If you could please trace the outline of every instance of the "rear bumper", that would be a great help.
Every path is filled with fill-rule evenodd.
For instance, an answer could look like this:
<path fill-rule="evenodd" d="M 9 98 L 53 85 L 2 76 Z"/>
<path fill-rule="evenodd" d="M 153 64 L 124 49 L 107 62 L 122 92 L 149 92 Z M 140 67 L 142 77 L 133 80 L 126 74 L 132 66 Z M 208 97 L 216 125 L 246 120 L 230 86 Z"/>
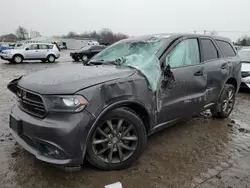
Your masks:
<path fill-rule="evenodd" d="M 86 147 L 85 149 L 87 135 L 90 127 L 90 123 L 92 119 L 92 115 L 85 111 L 75 114 L 59 114 L 49 115 L 44 119 L 37 118 L 30 115 L 21 110 L 16 104 L 11 111 L 10 117 L 12 121 L 10 121 L 11 132 L 16 141 L 25 149 L 32 154 L 38 159 L 42 161 L 58 165 L 77 166 L 82 164 L 84 159 L 85 153 Z M 13 128 L 13 118 L 17 121 L 21 131 L 16 131 L 17 129 Z"/>
<path fill-rule="evenodd" d="M 250 88 L 250 76 L 246 77 L 245 77 L 241 79 L 242 85 L 241 83 L 241 87 L 245 88 L 243 87 Z"/>

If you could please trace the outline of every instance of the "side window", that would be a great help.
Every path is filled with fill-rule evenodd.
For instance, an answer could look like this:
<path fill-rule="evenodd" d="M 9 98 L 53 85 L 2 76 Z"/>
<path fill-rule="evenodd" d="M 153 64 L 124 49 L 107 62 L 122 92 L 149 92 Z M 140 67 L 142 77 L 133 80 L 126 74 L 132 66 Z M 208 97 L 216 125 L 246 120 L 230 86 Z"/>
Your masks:
<path fill-rule="evenodd" d="M 42 44 L 40 44 L 39 47 L 39 49 L 48 49 L 48 45 Z"/>
<path fill-rule="evenodd" d="M 184 66 L 188 65 L 199 64 L 200 62 L 199 46 L 198 43 L 197 39 L 188 39 L 179 43 L 166 57 L 166 63 L 170 65 L 171 68 Z"/>
<path fill-rule="evenodd" d="M 201 39 L 202 52 L 203 56 L 203 60 L 206 61 L 215 59 L 219 58 L 217 49 L 216 48 L 213 43 L 210 39 Z"/>
<path fill-rule="evenodd" d="M 37 50 L 38 49 L 38 45 L 36 44 L 34 45 L 30 45 L 29 50 Z"/>
<path fill-rule="evenodd" d="M 48 45 L 48 49 L 53 49 L 53 45 Z"/>
<path fill-rule="evenodd" d="M 236 56 L 236 54 L 231 44 L 227 42 L 223 41 L 217 40 L 217 42 L 219 46 L 223 52 L 226 57 L 231 57 Z"/>

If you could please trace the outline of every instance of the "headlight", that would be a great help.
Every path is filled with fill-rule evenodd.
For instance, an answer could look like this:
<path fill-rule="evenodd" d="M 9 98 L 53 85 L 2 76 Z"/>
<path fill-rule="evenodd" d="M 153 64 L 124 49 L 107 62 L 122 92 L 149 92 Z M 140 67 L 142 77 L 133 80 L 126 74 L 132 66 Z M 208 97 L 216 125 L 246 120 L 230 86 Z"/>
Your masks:
<path fill-rule="evenodd" d="M 11 54 L 11 51 L 2 51 L 2 53 L 7 54 Z"/>
<path fill-rule="evenodd" d="M 44 96 L 45 102 L 49 111 L 60 112 L 79 112 L 83 110 L 86 106 L 88 104 L 87 100 L 83 97 L 79 95 L 65 96 L 64 95 L 58 96 L 55 95 L 51 96 Z"/>

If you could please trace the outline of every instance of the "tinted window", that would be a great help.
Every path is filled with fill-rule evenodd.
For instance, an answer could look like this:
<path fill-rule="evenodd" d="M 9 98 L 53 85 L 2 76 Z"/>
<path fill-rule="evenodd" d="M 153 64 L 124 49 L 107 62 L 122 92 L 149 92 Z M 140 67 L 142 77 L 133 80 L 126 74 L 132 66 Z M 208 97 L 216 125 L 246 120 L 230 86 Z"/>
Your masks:
<path fill-rule="evenodd" d="M 36 44 L 34 45 L 30 45 L 29 50 L 37 50 L 38 49 L 38 45 Z"/>
<path fill-rule="evenodd" d="M 98 50 L 103 49 L 102 46 L 92 46 L 91 49 L 94 50 Z"/>
<path fill-rule="evenodd" d="M 53 45 L 48 45 L 48 49 L 53 49 Z"/>
<path fill-rule="evenodd" d="M 166 63 L 170 65 L 172 68 L 175 67 L 179 67 L 189 65 L 196 64 L 200 63 L 200 59 L 199 48 L 197 39 L 188 39 L 179 43 L 166 57 Z"/>
<path fill-rule="evenodd" d="M 233 48 L 229 43 L 224 41 L 220 41 L 218 40 L 217 42 L 219 46 L 225 55 L 227 57 L 231 57 L 236 55 L 236 54 Z"/>
<path fill-rule="evenodd" d="M 206 61 L 216 59 L 218 58 L 218 52 L 212 41 L 209 39 L 201 39 L 202 50 L 203 56 L 203 60 Z"/>
<path fill-rule="evenodd" d="M 39 45 L 39 49 L 49 49 L 48 46 L 49 45 L 41 44 Z"/>

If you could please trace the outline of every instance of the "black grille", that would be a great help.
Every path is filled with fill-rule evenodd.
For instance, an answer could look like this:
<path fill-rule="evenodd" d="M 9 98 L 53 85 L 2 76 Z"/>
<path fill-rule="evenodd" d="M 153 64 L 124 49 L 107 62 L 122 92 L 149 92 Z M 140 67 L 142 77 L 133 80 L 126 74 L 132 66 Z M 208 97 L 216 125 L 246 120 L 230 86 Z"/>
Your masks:
<path fill-rule="evenodd" d="M 241 72 L 242 79 L 243 78 L 250 76 L 250 72 Z"/>
<path fill-rule="evenodd" d="M 37 117 L 43 118 L 45 116 L 45 112 L 46 113 L 44 104 L 42 98 L 38 95 L 22 89 L 20 88 L 19 87 L 17 91 L 17 95 L 19 98 L 19 105 L 21 109 L 30 114 Z"/>

